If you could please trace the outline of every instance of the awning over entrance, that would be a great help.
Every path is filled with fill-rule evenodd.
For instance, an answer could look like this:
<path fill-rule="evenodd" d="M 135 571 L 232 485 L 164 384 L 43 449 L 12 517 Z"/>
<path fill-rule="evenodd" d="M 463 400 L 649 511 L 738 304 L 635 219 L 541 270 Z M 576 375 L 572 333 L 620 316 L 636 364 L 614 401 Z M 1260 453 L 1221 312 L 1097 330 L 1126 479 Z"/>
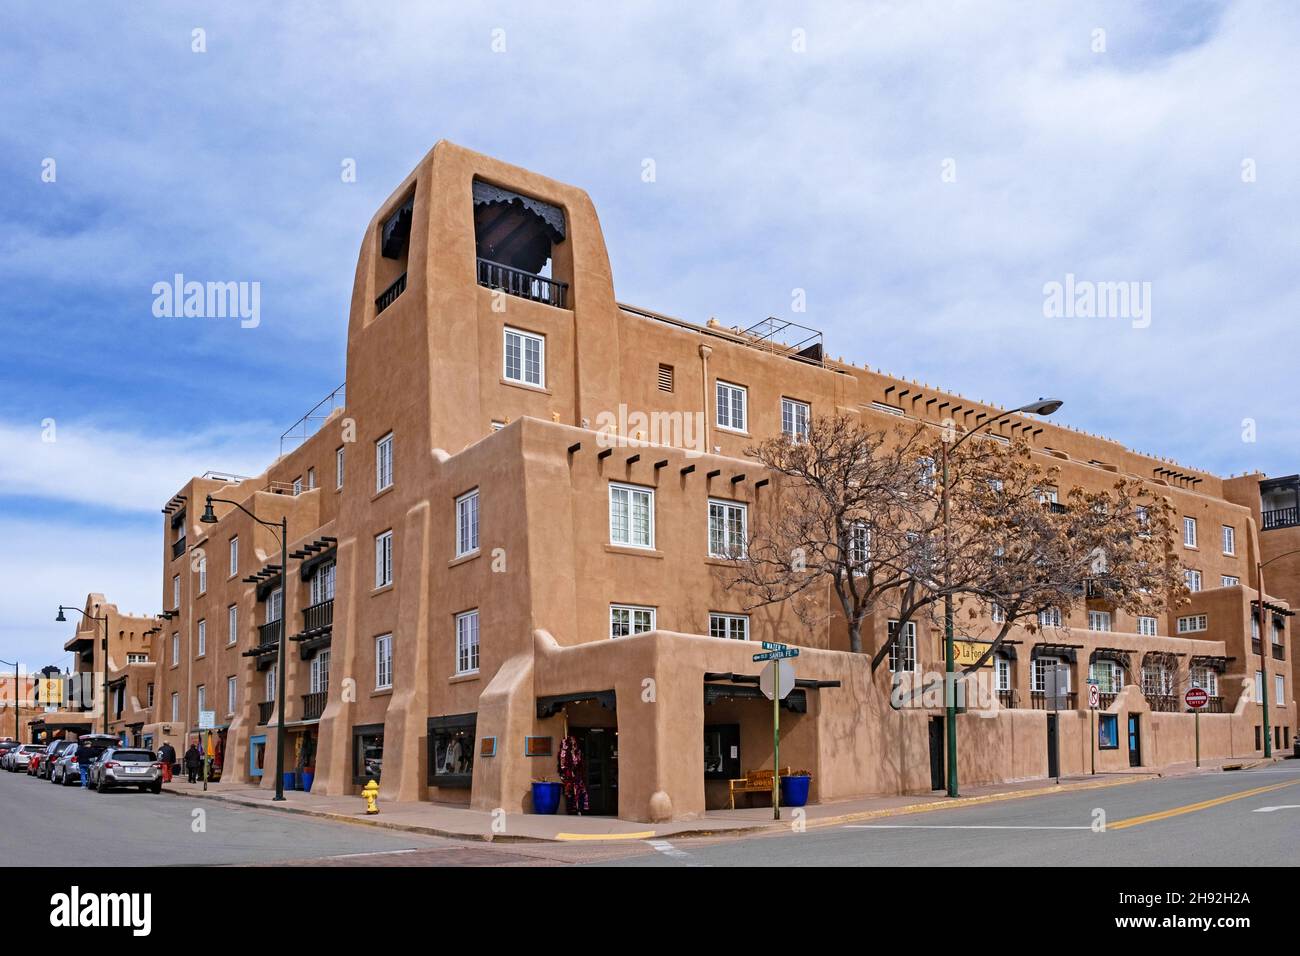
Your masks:
<path fill-rule="evenodd" d="M 726 701 L 741 700 L 758 700 L 766 703 L 770 703 L 757 686 L 741 684 L 719 683 L 704 683 L 704 704 L 708 705 Z M 807 690 L 794 689 L 781 702 L 782 708 L 794 713 L 807 713 Z"/>
<path fill-rule="evenodd" d="M 614 690 L 580 692 L 571 694 L 545 696 L 537 698 L 537 715 L 539 719 L 552 717 L 558 714 L 566 704 L 588 701 L 593 701 L 608 710 L 616 711 L 616 695 Z"/>
<path fill-rule="evenodd" d="M 1071 663 L 1077 663 L 1077 650 L 1084 645 L 1070 645 L 1051 643 L 1040 643 L 1033 646 L 1031 653 L 1031 658 L 1037 658 L 1041 656 L 1048 656 L 1061 658 Z"/>

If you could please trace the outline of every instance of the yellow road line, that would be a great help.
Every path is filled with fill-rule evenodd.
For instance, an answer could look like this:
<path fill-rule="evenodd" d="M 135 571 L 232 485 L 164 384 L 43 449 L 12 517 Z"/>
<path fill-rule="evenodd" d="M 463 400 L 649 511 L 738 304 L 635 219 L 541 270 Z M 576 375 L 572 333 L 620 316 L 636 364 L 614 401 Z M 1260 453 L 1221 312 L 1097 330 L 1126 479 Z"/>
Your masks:
<path fill-rule="evenodd" d="M 648 839 L 656 836 L 656 831 L 643 831 L 630 833 L 601 833 L 591 834 L 569 833 L 557 833 L 554 839 L 571 841 L 586 840 L 639 840 Z"/>
<path fill-rule="evenodd" d="M 1277 790 L 1294 785 L 1300 781 L 1290 781 L 1284 783 L 1247 790 L 1200 802 L 1123 820 L 1106 826 L 1106 831 L 1117 830 L 1165 819 L 1213 807 L 1237 800 Z"/>

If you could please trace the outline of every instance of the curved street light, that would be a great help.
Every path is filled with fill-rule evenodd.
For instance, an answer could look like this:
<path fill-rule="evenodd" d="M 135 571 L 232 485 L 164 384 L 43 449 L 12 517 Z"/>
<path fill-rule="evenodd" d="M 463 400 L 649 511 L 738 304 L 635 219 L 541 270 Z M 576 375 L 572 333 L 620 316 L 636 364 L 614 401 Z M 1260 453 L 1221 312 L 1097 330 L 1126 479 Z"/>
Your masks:
<path fill-rule="evenodd" d="M 949 478 L 948 463 L 950 448 L 955 449 L 963 442 L 980 431 L 1019 413 L 1049 416 L 1063 405 L 1062 400 L 1041 398 L 1036 401 L 1008 410 L 977 425 L 952 442 L 942 441 L 942 475 L 941 498 L 944 554 L 944 608 L 945 692 L 946 709 L 945 728 L 947 767 L 947 795 L 954 798 L 959 796 L 957 761 L 956 701 L 955 684 L 954 613 L 952 595 L 948 589 L 950 573 L 949 540 Z"/>
<path fill-rule="evenodd" d="M 79 607 L 59 605 L 56 622 L 63 623 L 67 621 L 64 612 L 68 610 L 76 611 L 88 620 L 102 621 L 103 629 L 102 647 L 103 653 L 103 708 L 104 734 L 109 734 L 109 684 L 108 633 L 109 619 L 107 615 L 100 616 L 88 614 Z"/>

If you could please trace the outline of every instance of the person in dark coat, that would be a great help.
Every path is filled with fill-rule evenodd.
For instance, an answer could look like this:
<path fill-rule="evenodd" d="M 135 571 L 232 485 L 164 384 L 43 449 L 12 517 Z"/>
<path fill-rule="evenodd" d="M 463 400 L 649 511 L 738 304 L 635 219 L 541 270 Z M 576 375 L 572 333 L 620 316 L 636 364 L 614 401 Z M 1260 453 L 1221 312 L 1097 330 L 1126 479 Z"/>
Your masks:
<path fill-rule="evenodd" d="M 168 742 L 164 742 L 159 751 L 158 757 L 163 769 L 163 782 L 170 782 L 171 780 L 176 761 L 176 753 L 174 747 Z"/>
<path fill-rule="evenodd" d="M 202 758 L 200 751 L 196 745 L 192 745 L 185 753 L 184 761 L 189 784 L 196 783 L 201 768 Z"/>

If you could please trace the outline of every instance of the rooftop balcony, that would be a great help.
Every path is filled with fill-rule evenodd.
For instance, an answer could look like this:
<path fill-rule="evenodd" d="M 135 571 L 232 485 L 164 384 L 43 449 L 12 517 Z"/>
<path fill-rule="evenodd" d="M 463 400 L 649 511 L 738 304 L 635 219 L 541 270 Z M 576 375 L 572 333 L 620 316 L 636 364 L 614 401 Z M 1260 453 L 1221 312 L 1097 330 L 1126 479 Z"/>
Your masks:
<path fill-rule="evenodd" d="M 550 305 L 557 308 L 567 308 L 567 283 L 545 277 L 479 257 L 477 261 L 477 283 L 485 288 L 502 290 L 508 294 Z"/>
<path fill-rule="evenodd" d="M 1291 506 L 1262 511 L 1262 530 L 1272 530 L 1290 527 L 1300 526 L 1300 508 Z"/>

